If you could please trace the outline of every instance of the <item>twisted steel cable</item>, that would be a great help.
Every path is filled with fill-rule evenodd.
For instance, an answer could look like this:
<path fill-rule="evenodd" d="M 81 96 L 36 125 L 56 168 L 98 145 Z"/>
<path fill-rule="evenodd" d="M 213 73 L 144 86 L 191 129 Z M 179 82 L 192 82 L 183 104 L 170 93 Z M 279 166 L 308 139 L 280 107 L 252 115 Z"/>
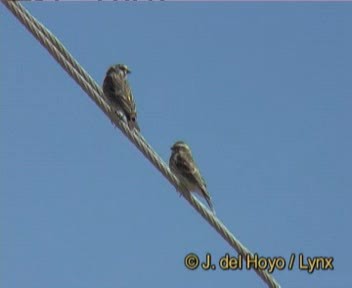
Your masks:
<path fill-rule="evenodd" d="M 171 171 L 168 166 L 162 159 L 153 149 L 140 133 L 135 130 L 131 131 L 123 119 L 121 114 L 116 114 L 106 102 L 102 89 L 79 64 L 55 36 L 37 20 L 17 1 L 5 0 L 0 0 L 27 29 L 48 51 L 61 66 L 81 87 L 88 95 L 101 109 L 107 116 L 139 150 L 177 190 L 181 192 L 183 196 L 202 216 L 245 260 L 247 255 L 254 256 L 226 227 L 221 221 L 205 208 L 203 204 L 191 195 L 181 184 Z M 255 271 L 269 287 L 280 287 L 276 280 L 265 270 L 255 269 Z"/>

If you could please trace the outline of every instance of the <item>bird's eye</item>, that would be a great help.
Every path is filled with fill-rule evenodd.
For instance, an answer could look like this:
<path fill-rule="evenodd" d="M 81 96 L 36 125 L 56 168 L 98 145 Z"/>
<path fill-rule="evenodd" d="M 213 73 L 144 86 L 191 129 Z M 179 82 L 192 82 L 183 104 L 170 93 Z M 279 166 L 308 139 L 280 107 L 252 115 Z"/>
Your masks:
<path fill-rule="evenodd" d="M 132 117 L 131 119 L 134 123 L 136 119 L 135 118 L 135 117 Z"/>

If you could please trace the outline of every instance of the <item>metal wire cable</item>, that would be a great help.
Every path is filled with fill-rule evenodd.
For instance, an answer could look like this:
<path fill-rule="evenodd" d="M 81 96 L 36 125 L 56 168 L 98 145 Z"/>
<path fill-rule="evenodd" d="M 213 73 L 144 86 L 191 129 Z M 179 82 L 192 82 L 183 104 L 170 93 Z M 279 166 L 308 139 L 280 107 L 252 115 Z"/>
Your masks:
<path fill-rule="evenodd" d="M 182 186 L 170 170 L 168 166 L 162 159 L 153 149 L 140 133 L 135 130 L 131 131 L 120 115 L 115 113 L 106 102 L 102 89 L 79 64 L 55 36 L 37 20 L 17 1 L 5 0 L 1 0 L 2 2 L 27 29 L 48 51 L 61 66 L 81 87 L 88 95 L 101 109 L 108 117 L 138 149 L 158 170 L 177 190 L 181 192 L 184 197 L 203 217 L 245 260 L 247 255 L 253 256 L 253 254 L 228 230 L 224 224 L 207 209 L 206 209 L 202 203 L 195 198 L 187 191 Z M 276 280 L 265 270 L 256 269 L 255 271 L 269 287 L 280 287 Z"/>

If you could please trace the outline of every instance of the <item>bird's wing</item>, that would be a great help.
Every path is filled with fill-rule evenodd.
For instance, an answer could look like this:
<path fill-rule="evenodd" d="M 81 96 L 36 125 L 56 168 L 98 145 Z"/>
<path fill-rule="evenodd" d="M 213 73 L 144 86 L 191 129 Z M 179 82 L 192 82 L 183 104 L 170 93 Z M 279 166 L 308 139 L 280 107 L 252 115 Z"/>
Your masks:
<path fill-rule="evenodd" d="M 132 91 L 127 80 L 123 78 L 119 77 L 115 77 L 119 79 L 116 81 L 120 82 L 118 83 L 121 88 L 121 97 L 119 97 L 119 98 L 121 102 L 121 106 L 124 111 L 130 115 L 132 114 L 136 114 L 136 107 Z"/>
<path fill-rule="evenodd" d="M 176 158 L 175 164 L 178 169 L 178 171 L 182 172 L 183 176 L 189 179 L 193 179 L 197 169 L 191 156 L 192 155 L 189 155 L 184 153 L 181 153 L 177 154 L 177 160 Z"/>
<path fill-rule="evenodd" d="M 188 179 L 197 184 L 201 193 L 206 201 L 213 212 L 215 215 L 215 209 L 214 209 L 210 195 L 206 187 L 206 183 L 199 170 L 191 154 L 180 153 L 178 156 L 179 157 L 175 163 L 177 165 L 178 171 L 182 171 L 183 176 Z"/>
<path fill-rule="evenodd" d="M 197 186 L 201 189 L 206 186 L 205 182 L 202 176 L 201 175 L 199 170 L 191 154 L 185 153 L 181 153 L 178 155 L 179 159 L 177 159 L 176 164 L 178 168 L 186 178 L 197 184 Z"/>
<path fill-rule="evenodd" d="M 110 99 L 113 100 L 112 98 L 116 98 L 120 93 L 121 95 L 121 85 L 119 80 L 116 74 L 114 72 L 113 74 L 107 75 L 104 80 L 103 87 L 104 94 Z"/>
<path fill-rule="evenodd" d="M 103 88 L 105 93 L 109 100 L 117 104 L 123 111 L 129 115 L 132 114 L 136 114 L 136 108 L 132 92 L 130 88 L 127 80 L 117 73 L 112 73 L 114 74 L 107 75 L 104 81 Z"/>

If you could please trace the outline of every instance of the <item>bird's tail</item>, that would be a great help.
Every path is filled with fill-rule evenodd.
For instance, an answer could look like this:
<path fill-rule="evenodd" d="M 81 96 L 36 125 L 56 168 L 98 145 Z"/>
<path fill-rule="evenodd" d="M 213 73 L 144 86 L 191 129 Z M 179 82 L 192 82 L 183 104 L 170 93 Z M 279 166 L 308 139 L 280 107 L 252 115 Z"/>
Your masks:
<path fill-rule="evenodd" d="M 128 125 L 131 130 L 135 129 L 140 132 L 140 128 L 137 121 L 128 120 Z"/>
<path fill-rule="evenodd" d="M 205 199 L 209 207 L 214 215 L 216 214 L 215 211 L 214 206 L 212 202 L 211 198 L 209 194 L 206 190 L 202 189 L 202 192 Z"/>

